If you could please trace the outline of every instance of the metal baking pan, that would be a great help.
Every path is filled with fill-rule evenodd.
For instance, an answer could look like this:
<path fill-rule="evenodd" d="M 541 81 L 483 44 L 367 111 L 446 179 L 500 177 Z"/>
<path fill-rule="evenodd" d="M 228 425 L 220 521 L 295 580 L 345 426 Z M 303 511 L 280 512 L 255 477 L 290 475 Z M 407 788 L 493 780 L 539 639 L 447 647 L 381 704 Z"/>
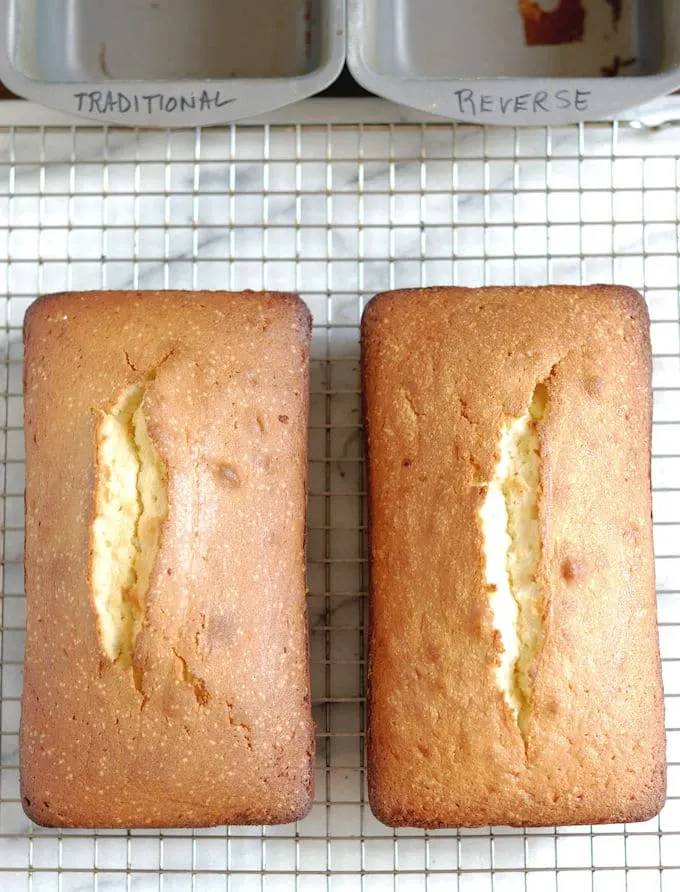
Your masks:
<path fill-rule="evenodd" d="M 669 92 L 680 86 L 680 3 L 675 0 L 348 0 L 348 64 L 355 79 L 370 91 L 403 104 L 458 120 L 509 125 L 564 123 L 605 118 Z"/>
<path fill-rule="evenodd" d="M 11 91 L 48 106 L 106 122 L 148 126 L 180 126 L 224 123 L 266 112 L 322 91 L 337 78 L 346 59 L 355 80 L 372 93 L 450 119 L 493 124 L 557 124 L 605 118 L 680 88 L 680 0 L 246 0 L 0 0 L 0 78 Z"/>
<path fill-rule="evenodd" d="M 345 59 L 345 0 L 248 0 L 242 3 L 217 0 L 0 0 L 0 79 L 14 93 L 54 108 L 113 123 L 167 127 L 222 123 L 263 113 L 320 92 L 337 78 Z"/>

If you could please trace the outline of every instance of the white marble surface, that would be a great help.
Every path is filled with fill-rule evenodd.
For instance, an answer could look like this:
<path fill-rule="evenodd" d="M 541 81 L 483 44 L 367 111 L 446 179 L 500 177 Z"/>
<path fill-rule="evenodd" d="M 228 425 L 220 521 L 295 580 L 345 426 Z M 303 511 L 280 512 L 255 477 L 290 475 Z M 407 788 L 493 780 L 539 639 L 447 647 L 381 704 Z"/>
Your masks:
<path fill-rule="evenodd" d="M 647 132 L 608 126 L 520 132 L 411 126 L 259 127 L 165 134 L 79 128 L 0 130 L 0 295 L 0 321 L 4 322 L 3 438 L 6 451 L 0 819 L 0 890 L 18 890 L 316 890 L 549 890 L 654 890 L 662 887 L 680 889 L 680 791 L 675 764 L 670 773 L 670 800 L 660 819 L 635 827 L 522 832 L 393 833 L 376 822 L 365 803 L 362 749 L 366 579 L 357 325 L 366 299 L 385 288 L 440 283 L 472 284 L 616 281 L 644 289 L 652 317 L 655 394 L 654 482 L 658 573 L 669 728 L 680 728 L 680 663 L 676 663 L 680 617 L 680 362 L 678 311 L 678 130 Z M 22 485 L 20 329 L 24 311 L 36 294 L 66 288 L 274 288 L 301 292 L 315 316 L 310 454 L 309 581 L 315 711 L 319 732 L 316 806 L 299 826 L 164 833 L 58 833 L 29 826 L 18 802 L 17 739 L 24 613 L 22 594 Z M 669 733 L 669 758 L 680 764 L 680 735 Z"/>

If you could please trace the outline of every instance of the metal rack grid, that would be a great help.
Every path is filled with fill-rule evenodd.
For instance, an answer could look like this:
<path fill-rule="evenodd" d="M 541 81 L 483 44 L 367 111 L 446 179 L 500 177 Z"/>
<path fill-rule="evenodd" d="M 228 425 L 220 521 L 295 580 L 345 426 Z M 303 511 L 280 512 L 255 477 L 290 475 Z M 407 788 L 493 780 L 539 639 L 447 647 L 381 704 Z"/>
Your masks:
<path fill-rule="evenodd" d="M 489 130 L 432 124 L 377 126 L 266 126 L 158 133 L 88 127 L 0 129 L 0 300 L 3 608 L 1 649 L 0 890 L 80 890 L 272 890 L 516 892 L 675 890 L 680 888 L 680 361 L 678 229 L 680 158 L 677 130 L 647 130 L 615 124 L 557 129 Z M 546 282 L 621 282 L 644 290 L 653 320 L 655 407 L 653 476 L 660 621 L 668 724 L 669 801 L 660 818 L 641 825 L 518 831 L 505 828 L 452 832 L 391 831 L 374 820 L 366 801 L 364 766 L 366 547 L 358 365 L 358 324 L 365 301 L 380 289 L 412 285 Z M 314 314 L 309 517 L 309 592 L 314 710 L 318 728 L 317 796 L 311 815 L 296 825 L 274 828 L 226 828 L 189 832 L 59 832 L 30 825 L 19 806 L 17 737 L 24 628 L 22 549 L 23 493 L 21 371 L 21 323 L 33 296 L 54 289 L 115 288 L 280 288 L 300 291 Z"/>

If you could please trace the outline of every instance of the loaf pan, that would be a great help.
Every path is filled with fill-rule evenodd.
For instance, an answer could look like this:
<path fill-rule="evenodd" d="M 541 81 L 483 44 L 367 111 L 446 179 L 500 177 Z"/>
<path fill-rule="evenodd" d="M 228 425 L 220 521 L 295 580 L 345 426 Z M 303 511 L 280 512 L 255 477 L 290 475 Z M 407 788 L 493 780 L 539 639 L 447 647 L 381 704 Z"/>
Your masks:
<path fill-rule="evenodd" d="M 400 103 L 457 120 L 496 124 L 554 124 L 606 118 L 680 87 L 680 4 L 675 0 L 441 0 L 348 0 L 348 64 L 353 75 L 364 88 Z"/>
<path fill-rule="evenodd" d="M 170 127 L 223 123 L 275 109 L 323 90 L 338 76 L 345 58 L 345 0 L 161 0 L 0 0 L 0 78 L 14 93 L 54 108 L 111 123 Z"/>

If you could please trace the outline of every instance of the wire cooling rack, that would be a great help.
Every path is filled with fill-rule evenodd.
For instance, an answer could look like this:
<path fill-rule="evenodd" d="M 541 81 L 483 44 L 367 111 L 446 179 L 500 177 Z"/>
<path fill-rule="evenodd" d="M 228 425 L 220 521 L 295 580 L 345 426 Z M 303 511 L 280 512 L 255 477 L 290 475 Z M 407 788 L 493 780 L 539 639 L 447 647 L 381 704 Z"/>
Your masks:
<path fill-rule="evenodd" d="M 0 291 L 3 491 L 3 572 L 0 821 L 0 886 L 1 892 L 99 890 L 207 890 L 463 892 L 632 892 L 680 890 L 680 359 L 678 228 L 680 130 L 647 131 L 616 124 L 548 130 L 486 130 L 444 125 L 268 126 L 160 133 L 84 127 L 0 129 Z M 669 800 L 660 818 L 641 825 L 519 831 L 502 828 L 454 832 L 390 831 L 373 819 L 366 800 L 364 746 L 366 531 L 360 416 L 358 324 L 365 301 L 382 288 L 444 283 L 469 285 L 549 282 L 618 282 L 643 289 L 651 309 L 654 356 L 654 506 L 661 634 L 668 724 Z M 19 805 L 17 736 L 24 632 L 21 328 L 24 311 L 38 293 L 64 289 L 157 288 L 274 288 L 300 291 L 314 314 L 309 507 L 309 592 L 314 710 L 318 728 L 317 794 L 312 813 L 296 825 L 274 828 L 223 828 L 191 832 L 59 832 L 31 826 Z"/>

